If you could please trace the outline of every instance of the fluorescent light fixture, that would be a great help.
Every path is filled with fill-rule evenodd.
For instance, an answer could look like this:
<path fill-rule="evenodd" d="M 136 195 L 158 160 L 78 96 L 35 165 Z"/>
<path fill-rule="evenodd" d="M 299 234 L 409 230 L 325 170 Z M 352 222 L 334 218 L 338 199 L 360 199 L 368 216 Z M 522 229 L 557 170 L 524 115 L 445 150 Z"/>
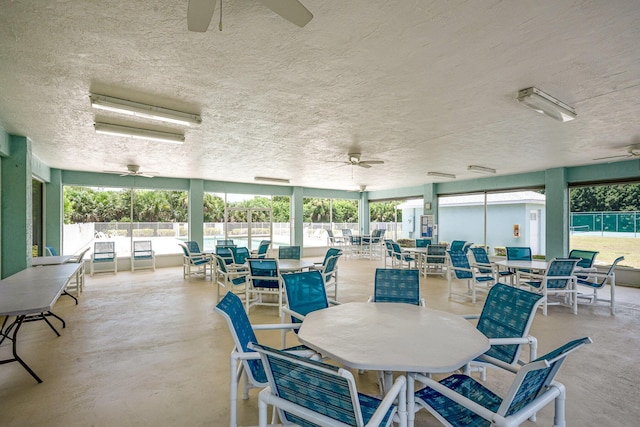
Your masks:
<path fill-rule="evenodd" d="M 546 115 L 562 122 L 566 122 L 576 118 L 577 114 L 574 108 L 562 102 L 534 87 L 529 87 L 518 92 L 517 100 L 521 103 L 531 108 L 539 113 Z"/>
<path fill-rule="evenodd" d="M 494 174 L 496 173 L 496 169 L 475 165 L 469 165 L 467 168 L 468 171 L 476 172 L 479 173 Z"/>
<path fill-rule="evenodd" d="M 199 115 L 182 112 L 135 102 L 103 95 L 91 94 L 90 96 L 92 107 L 98 109 L 108 111 L 154 120 L 183 125 L 200 124 L 202 120 Z"/>
<path fill-rule="evenodd" d="M 96 133 L 110 135 L 127 137 L 137 139 L 141 139 L 164 142 L 175 143 L 180 143 L 184 142 L 184 135 L 138 128 L 102 123 L 95 123 L 94 125 Z"/>
<path fill-rule="evenodd" d="M 455 179 L 457 175 L 444 173 L 438 172 L 428 172 L 427 175 L 430 176 L 445 178 Z"/>
<path fill-rule="evenodd" d="M 290 183 L 290 180 L 288 179 L 282 178 L 262 177 L 257 176 L 253 178 L 256 181 L 265 181 L 269 182 L 286 183 Z"/>

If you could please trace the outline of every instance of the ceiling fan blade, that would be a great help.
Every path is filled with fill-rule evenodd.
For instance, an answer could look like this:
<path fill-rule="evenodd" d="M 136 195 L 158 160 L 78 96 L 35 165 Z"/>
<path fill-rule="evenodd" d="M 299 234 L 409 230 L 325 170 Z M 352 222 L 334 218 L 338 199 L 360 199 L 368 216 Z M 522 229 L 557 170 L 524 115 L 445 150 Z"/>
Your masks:
<path fill-rule="evenodd" d="M 370 164 L 366 162 L 361 162 L 354 164 L 357 166 L 365 168 L 370 168 L 372 167 L 371 164 Z"/>
<path fill-rule="evenodd" d="M 206 32 L 210 23 L 212 17 L 218 0 L 189 0 L 187 20 L 188 24 L 188 30 L 195 32 Z"/>
<path fill-rule="evenodd" d="M 273 11 L 287 20 L 300 27 L 303 27 L 314 17 L 309 10 L 297 0 L 260 0 L 263 4 Z M 190 0 L 190 5 L 191 3 L 193 0 Z"/>
<path fill-rule="evenodd" d="M 360 161 L 359 164 L 366 164 L 371 165 L 380 164 L 384 164 L 384 161 L 380 160 L 363 160 L 365 161 Z"/>
<path fill-rule="evenodd" d="M 141 172 L 134 175 L 137 176 L 148 178 L 152 178 L 155 176 L 148 172 Z"/>
<path fill-rule="evenodd" d="M 620 158 L 633 157 L 633 155 L 629 154 L 625 154 L 627 155 L 620 155 L 610 156 L 597 158 L 591 159 L 594 160 L 602 160 L 609 159 Z"/>

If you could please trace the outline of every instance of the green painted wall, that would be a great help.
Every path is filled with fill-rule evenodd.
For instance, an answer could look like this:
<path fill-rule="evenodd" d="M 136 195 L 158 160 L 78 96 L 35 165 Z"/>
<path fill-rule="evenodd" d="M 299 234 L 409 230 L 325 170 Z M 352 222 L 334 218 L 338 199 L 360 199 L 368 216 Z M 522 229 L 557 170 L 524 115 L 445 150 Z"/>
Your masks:
<path fill-rule="evenodd" d="M 31 261 L 32 233 L 32 196 L 31 147 L 31 142 L 27 137 L 9 136 L 9 154 L 2 159 L 1 181 L 2 185 L 1 198 L 1 254 L 2 278 L 12 275 L 28 267 Z"/>
<path fill-rule="evenodd" d="M 203 180 L 197 179 L 191 179 L 190 184 L 188 202 L 189 226 L 189 239 L 198 242 L 200 248 L 204 248 L 203 233 L 204 235 L 204 185 Z"/>
<path fill-rule="evenodd" d="M 62 171 L 58 169 L 51 169 L 49 173 L 50 180 L 45 185 L 45 195 L 44 218 L 45 223 L 44 236 L 44 244 L 54 247 L 59 254 L 63 254 L 62 247 L 62 234 L 64 218 L 64 208 L 62 178 Z"/>

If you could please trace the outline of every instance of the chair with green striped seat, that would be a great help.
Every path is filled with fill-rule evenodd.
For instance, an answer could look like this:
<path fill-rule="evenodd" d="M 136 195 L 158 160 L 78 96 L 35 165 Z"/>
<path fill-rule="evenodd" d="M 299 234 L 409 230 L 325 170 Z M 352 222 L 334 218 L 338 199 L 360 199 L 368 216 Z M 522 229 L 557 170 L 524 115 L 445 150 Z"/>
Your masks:
<path fill-rule="evenodd" d="M 403 427 L 407 426 L 406 399 L 406 377 L 399 376 L 382 399 L 358 392 L 353 374 L 347 369 L 305 358 L 267 347 L 253 342 L 249 347 L 259 353 L 267 374 L 269 386 L 260 392 L 258 405 L 259 411 L 259 427 L 267 427 L 267 414 L 269 405 L 274 407 L 283 425 L 295 425 L 303 427 L 324 426 L 389 426 L 394 422 Z"/>

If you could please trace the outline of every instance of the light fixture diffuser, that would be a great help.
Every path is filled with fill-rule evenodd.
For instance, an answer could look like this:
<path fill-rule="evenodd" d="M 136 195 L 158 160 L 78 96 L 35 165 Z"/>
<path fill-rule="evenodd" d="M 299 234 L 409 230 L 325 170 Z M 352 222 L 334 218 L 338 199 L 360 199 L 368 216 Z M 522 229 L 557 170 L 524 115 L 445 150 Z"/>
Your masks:
<path fill-rule="evenodd" d="M 202 120 L 199 115 L 168 109 L 103 95 L 95 94 L 90 95 L 92 107 L 97 109 L 119 113 L 137 117 L 183 125 L 200 124 Z"/>
<path fill-rule="evenodd" d="M 466 169 L 470 171 L 479 173 L 494 174 L 496 173 L 496 169 L 475 165 L 470 165 Z"/>
<path fill-rule="evenodd" d="M 281 178 L 265 177 L 261 177 L 257 176 L 253 178 L 256 181 L 265 181 L 270 182 L 285 183 L 289 183 L 290 181 L 289 179 Z"/>
<path fill-rule="evenodd" d="M 428 172 L 427 175 L 430 176 L 445 178 L 455 179 L 457 175 L 444 173 L 438 172 Z"/>
<path fill-rule="evenodd" d="M 94 126 L 96 133 L 110 135 L 149 140 L 162 142 L 177 143 L 183 143 L 185 139 L 184 135 L 138 128 L 102 123 L 95 123 Z"/>
<path fill-rule="evenodd" d="M 576 110 L 572 107 L 562 102 L 534 87 L 529 87 L 518 92 L 517 100 L 524 105 L 525 105 L 539 113 L 546 115 L 562 122 L 566 122 L 575 119 L 577 116 Z"/>

